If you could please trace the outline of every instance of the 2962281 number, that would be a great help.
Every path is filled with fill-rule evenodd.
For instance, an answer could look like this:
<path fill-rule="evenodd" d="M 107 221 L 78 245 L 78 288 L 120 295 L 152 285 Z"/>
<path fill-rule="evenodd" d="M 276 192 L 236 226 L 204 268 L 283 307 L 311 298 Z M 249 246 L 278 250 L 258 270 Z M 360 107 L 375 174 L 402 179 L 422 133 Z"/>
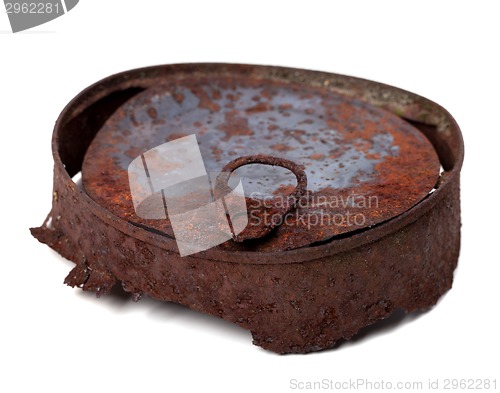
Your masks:
<path fill-rule="evenodd" d="M 45 3 L 6 3 L 5 5 L 7 14 L 53 14 L 51 13 L 59 14 L 61 10 L 58 2 L 54 3 L 49 2 Z"/>
<path fill-rule="evenodd" d="M 446 390 L 487 390 L 489 389 L 496 390 L 497 386 L 496 383 L 496 379 L 490 380 L 492 379 L 444 379 L 444 384 L 443 388 Z"/>

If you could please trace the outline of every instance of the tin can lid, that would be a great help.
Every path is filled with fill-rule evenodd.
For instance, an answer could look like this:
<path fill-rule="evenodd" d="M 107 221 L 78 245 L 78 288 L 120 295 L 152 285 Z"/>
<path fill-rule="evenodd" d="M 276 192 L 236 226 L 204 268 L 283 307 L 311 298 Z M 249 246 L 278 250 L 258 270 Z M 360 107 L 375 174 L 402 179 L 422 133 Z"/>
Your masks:
<path fill-rule="evenodd" d="M 241 237 L 233 232 L 234 238 L 217 246 L 229 250 L 274 251 L 295 249 L 353 233 L 386 221 L 406 211 L 423 199 L 432 191 L 439 177 L 440 163 L 433 146 L 419 130 L 395 114 L 362 101 L 335 93 L 322 86 L 314 87 L 295 82 L 229 74 L 216 75 L 187 74 L 167 76 L 161 84 L 147 89 L 128 100 L 110 117 L 96 135 L 85 155 L 82 170 L 83 185 L 89 196 L 112 213 L 132 223 L 171 237 L 177 237 L 168 213 L 165 218 L 151 219 L 138 214 L 131 187 L 130 166 L 139 160 L 147 165 L 146 158 L 160 146 L 169 145 L 163 152 L 172 152 L 170 143 L 174 141 L 196 141 L 204 169 L 212 186 L 222 171 L 230 169 L 233 178 L 241 180 L 247 207 L 247 225 Z M 186 205 L 206 205 L 209 201 L 198 201 L 192 193 L 185 199 Z M 301 173 L 305 174 L 305 186 Z"/>

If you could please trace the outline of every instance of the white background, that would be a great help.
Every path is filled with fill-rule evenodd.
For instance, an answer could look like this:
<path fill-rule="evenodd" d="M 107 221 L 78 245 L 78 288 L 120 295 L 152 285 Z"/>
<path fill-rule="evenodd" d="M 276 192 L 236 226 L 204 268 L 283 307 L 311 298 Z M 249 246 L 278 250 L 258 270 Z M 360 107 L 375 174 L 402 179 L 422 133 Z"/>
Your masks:
<path fill-rule="evenodd" d="M 449 378 L 496 378 L 500 390 L 498 292 L 500 275 L 498 251 L 498 162 L 500 122 L 499 77 L 500 12 L 494 1 L 348 1 L 250 1 L 139 1 L 83 0 L 67 15 L 23 33 L 11 34 L 6 14 L 0 13 L 0 63 L 1 201 L 2 205 L 1 256 L 0 392 L 98 392 L 108 390 L 123 392 L 207 391 L 292 392 L 290 380 L 307 381 L 326 379 L 368 378 L 372 381 L 424 381 Z M 342 73 L 380 81 L 410 90 L 440 103 L 454 115 L 463 131 L 467 153 L 462 174 L 463 245 L 453 287 L 431 312 L 376 331 L 337 349 L 308 355 L 277 356 L 252 345 L 250 333 L 217 318 L 201 315 L 179 306 L 146 299 L 138 303 L 114 295 L 100 299 L 61 283 L 73 265 L 31 237 L 27 228 L 40 225 L 51 207 L 52 169 L 50 138 L 55 119 L 68 101 L 88 85 L 116 72 L 143 66 L 180 62 L 230 62 L 280 65 Z"/>

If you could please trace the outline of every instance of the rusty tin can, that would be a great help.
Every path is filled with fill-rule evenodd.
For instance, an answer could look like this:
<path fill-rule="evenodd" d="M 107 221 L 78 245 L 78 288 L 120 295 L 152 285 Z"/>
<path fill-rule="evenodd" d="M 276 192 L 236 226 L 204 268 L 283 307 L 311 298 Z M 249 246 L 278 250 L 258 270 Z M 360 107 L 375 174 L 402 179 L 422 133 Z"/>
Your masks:
<path fill-rule="evenodd" d="M 177 64 L 138 69 L 111 76 L 87 88 L 70 102 L 56 122 L 52 143 L 55 165 L 52 209 L 42 227 L 31 229 L 34 236 L 76 264 L 64 282 L 104 295 L 118 282 L 137 299 L 142 295 L 177 303 L 233 322 L 252 332 L 255 345 L 280 353 L 303 353 L 333 347 L 339 340 L 351 338 L 361 328 L 387 317 L 398 307 L 408 312 L 431 307 L 451 287 L 460 247 L 460 221 L 459 178 L 464 155 L 462 135 L 452 116 L 437 104 L 415 94 L 375 82 L 328 73 L 279 67 L 219 64 Z M 257 208 L 256 218 L 270 214 L 280 220 L 246 227 L 243 232 L 213 248 L 181 257 L 169 218 L 162 220 L 143 219 L 134 210 L 126 169 L 134 159 L 158 145 L 192 134 L 196 135 L 207 171 L 227 174 L 218 178 L 222 188 L 234 171 L 244 180 L 246 204 L 252 206 L 264 192 L 270 202 Z M 73 183 L 72 176 L 82 171 L 83 186 Z M 337 217 L 343 220 L 318 221 L 319 217 Z"/>

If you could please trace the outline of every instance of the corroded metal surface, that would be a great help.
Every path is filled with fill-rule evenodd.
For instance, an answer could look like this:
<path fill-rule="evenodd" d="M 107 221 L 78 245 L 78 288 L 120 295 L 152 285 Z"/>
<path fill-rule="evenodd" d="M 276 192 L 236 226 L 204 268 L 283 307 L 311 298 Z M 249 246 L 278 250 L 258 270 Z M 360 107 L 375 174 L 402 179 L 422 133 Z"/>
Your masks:
<path fill-rule="evenodd" d="M 190 76 L 172 75 L 160 84 L 135 96 L 114 113 L 95 137 L 86 154 L 82 172 L 85 189 L 92 198 L 119 217 L 174 236 L 169 220 L 144 220 L 136 215 L 130 196 L 127 168 L 131 161 L 139 155 L 161 144 L 187 135 L 196 134 L 207 172 L 218 173 L 229 162 L 241 156 L 259 154 L 282 157 L 305 167 L 308 180 L 308 192 L 295 209 L 282 219 L 287 225 L 270 225 L 267 220 L 250 220 L 246 233 L 276 226 L 276 231 L 260 242 L 237 244 L 229 241 L 219 247 L 229 250 L 277 251 L 297 248 L 374 225 L 403 213 L 424 198 L 433 188 L 439 176 L 439 160 L 429 141 L 413 126 L 391 113 L 355 99 L 346 97 L 327 90 L 294 83 L 233 75 Z M 294 175 L 284 169 L 254 165 L 241 168 L 235 172 L 242 180 L 246 195 L 284 195 L 294 188 Z M 261 210 L 263 203 L 254 203 L 255 210 Z"/>
<path fill-rule="evenodd" d="M 350 338 L 361 328 L 388 316 L 394 309 L 401 308 L 408 312 L 431 307 L 451 286 L 460 246 L 460 222 L 459 177 L 463 159 L 463 143 L 460 131 L 452 117 L 438 105 L 411 93 L 365 80 L 311 71 L 272 67 L 212 64 L 186 64 L 155 67 L 131 71 L 110 77 L 85 90 L 69 104 L 58 119 L 53 137 L 54 171 L 54 189 L 52 209 L 43 225 L 32 229 L 33 235 L 76 264 L 66 279 L 67 284 L 105 295 L 117 281 L 136 298 L 144 294 L 160 300 L 178 302 L 196 310 L 229 320 L 251 331 L 255 344 L 279 353 L 303 353 L 332 347 L 340 340 Z M 132 97 L 175 76 L 179 78 L 195 75 L 206 77 L 226 75 L 247 78 L 263 78 L 281 83 L 290 82 L 351 97 L 398 114 L 418 128 L 434 145 L 444 170 L 433 192 L 407 211 L 385 222 L 320 243 L 287 251 L 236 251 L 217 248 L 183 258 L 176 252 L 175 240 L 133 224 L 99 204 L 70 179 L 79 171 L 90 142 L 114 112 Z"/>

